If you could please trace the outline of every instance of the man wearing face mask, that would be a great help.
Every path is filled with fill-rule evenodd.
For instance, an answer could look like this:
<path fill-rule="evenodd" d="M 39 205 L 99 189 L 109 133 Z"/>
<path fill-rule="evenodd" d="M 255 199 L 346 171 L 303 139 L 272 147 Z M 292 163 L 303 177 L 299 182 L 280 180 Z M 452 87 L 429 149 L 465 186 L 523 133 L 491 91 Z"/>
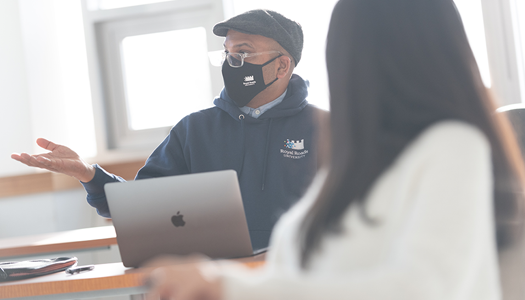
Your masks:
<path fill-rule="evenodd" d="M 213 29 L 214 34 L 225 37 L 222 70 L 225 87 L 214 102 L 215 107 L 188 115 L 172 128 L 168 137 L 157 147 L 137 174 L 136 179 L 233 169 L 237 172 L 253 248 L 259 249 L 267 247 L 272 228 L 279 216 L 301 197 L 310 183 L 319 165 L 318 145 L 319 118 L 326 113 L 306 103 L 307 83 L 292 71 L 300 60 L 303 44 L 303 33 L 299 24 L 273 11 L 265 10 L 253 10 L 216 24 Z M 109 174 L 97 165 L 88 165 L 67 147 L 54 144 L 44 139 L 38 139 L 38 144 L 52 152 L 44 155 L 13 154 L 13 158 L 29 165 L 64 173 L 80 180 L 88 193 L 87 200 L 102 216 L 111 217 L 103 187 L 105 183 L 125 180 L 115 175 Z"/>

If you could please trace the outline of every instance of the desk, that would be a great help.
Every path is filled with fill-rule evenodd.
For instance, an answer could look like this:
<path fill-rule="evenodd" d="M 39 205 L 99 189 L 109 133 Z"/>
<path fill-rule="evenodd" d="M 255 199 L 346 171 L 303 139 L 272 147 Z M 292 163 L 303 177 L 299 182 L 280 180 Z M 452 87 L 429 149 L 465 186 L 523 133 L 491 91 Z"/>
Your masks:
<path fill-rule="evenodd" d="M 9 238 L 0 240 L 0 259 L 26 256 L 76 251 L 92 250 L 98 248 L 108 248 L 113 245 L 117 245 L 116 234 L 113 226 L 105 226 L 101 227 L 97 227 L 74 230 L 29 236 Z"/>
<path fill-rule="evenodd" d="M 12 298 L 28 300 L 50 300 L 90 298 L 123 295 L 145 294 L 146 290 L 142 285 L 143 274 L 137 270 L 126 268 L 120 263 L 106 264 L 96 265 L 93 271 L 72 275 L 62 272 L 34 278 L 3 283 L 0 283 L 0 299 L 12 299 Z M 249 267 L 257 267 L 264 264 L 264 255 L 260 255 L 256 257 L 235 260 L 244 264 Z"/>

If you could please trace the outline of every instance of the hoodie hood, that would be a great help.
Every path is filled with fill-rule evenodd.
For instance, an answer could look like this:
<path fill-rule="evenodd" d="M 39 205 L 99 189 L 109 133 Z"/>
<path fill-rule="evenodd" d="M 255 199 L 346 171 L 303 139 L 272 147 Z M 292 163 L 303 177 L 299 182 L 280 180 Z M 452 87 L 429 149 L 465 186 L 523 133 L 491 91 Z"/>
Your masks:
<path fill-rule="evenodd" d="M 306 99 L 308 95 L 308 82 L 301 78 L 299 75 L 293 74 L 289 82 L 288 89 L 285 97 L 282 102 L 261 115 L 258 120 L 262 120 L 271 118 L 286 117 L 294 115 L 298 113 L 306 107 L 308 103 Z M 227 113 L 236 120 L 239 120 L 239 115 L 244 114 L 235 104 L 231 98 L 229 97 L 225 88 L 220 92 L 220 97 L 215 98 L 214 105 Z M 248 116 L 245 120 L 256 120 Z"/>

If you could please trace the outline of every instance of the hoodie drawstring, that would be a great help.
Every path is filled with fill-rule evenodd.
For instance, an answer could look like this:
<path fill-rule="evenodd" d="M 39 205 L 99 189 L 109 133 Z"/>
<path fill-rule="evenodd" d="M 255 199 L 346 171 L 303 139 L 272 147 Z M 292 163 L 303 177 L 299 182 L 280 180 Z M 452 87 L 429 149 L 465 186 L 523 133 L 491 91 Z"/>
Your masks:
<path fill-rule="evenodd" d="M 245 116 L 242 114 L 241 113 L 238 117 L 240 121 L 241 125 L 241 140 L 242 148 L 241 161 L 239 169 L 238 176 L 240 179 L 243 168 L 245 152 L 245 133 L 244 122 Z"/>
<path fill-rule="evenodd" d="M 265 184 L 266 171 L 267 167 L 268 157 L 268 153 L 270 138 L 270 136 L 273 118 L 270 118 L 268 128 L 267 134 L 265 151 L 263 168 L 262 181 L 262 190 L 264 190 Z"/>

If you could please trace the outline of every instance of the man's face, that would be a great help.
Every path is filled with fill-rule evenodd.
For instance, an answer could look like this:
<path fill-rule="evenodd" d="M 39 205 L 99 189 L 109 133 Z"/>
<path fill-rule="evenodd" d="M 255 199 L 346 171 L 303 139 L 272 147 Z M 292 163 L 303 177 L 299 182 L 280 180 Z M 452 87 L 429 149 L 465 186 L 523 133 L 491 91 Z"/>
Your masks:
<path fill-rule="evenodd" d="M 226 36 L 224 44 L 225 51 L 231 53 L 254 53 L 270 51 L 274 51 L 280 49 L 279 45 L 275 40 L 259 35 L 255 35 L 247 34 L 232 30 L 229 30 Z M 245 62 L 256 64 L 263 64 L 279 55 L 276 53 L 266 53 L 264 54 L 245 58 Z M 276 64 L 270 64 L 263 67 L 263 75 L 265 84 L 267 84 L 276 78 Z"/>

